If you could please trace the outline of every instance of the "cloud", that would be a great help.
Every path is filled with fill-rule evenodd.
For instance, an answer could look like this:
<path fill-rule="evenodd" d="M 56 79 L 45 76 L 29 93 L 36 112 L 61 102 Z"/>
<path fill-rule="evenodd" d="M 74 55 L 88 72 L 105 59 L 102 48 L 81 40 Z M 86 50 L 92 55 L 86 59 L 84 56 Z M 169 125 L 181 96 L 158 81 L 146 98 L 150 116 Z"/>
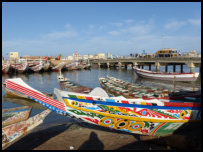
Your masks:
<path fill-rule="evenodd" d="M 152 28 L 152 25 L 150 24 L 137 24 L 139 25 L 135 25 L 128 28 L 128 32 L 130 33 L 137 34 L 145 34 L 149 33 Z"/>
<path fill-rule="evenodd" d="M 41 37 L 44 39 L 53 39 L 68 38 L 72 38 L 78 36 L 78 33 L 72 28 L 70 24 L 67 24 L 63 27 L 65 27 L 65 30 L 61 31 L 57 31 L 42 35 Z"/>
<path fill-rule="evenodd" d="M 165 25 L 164 28 L 168 30 L 171 29 L 176 30 L 180 28 L 185 25 L 186 25 L 186 22 L 182 21 L 178 21 L 174 20 L 175 21 L 172 21 Z"/>
<path fill-rule="evenodd" d="M 119 30 L 114 30 L 107 33 L 113 36 L 124 35 L 143 35 L 148 33 L 152 30 L 153 26 L 153 22 L 154 24 L 153 20 L 150 19 L 148 22 L 142 22 L 134 24 L 129 26 L 130 25 L 126 25 L 124 29 L 124 27 L 122 28 L 117 29 Z"/>
<path fill-rule="evenodd" d="M 89 25 L 90 30 L 91 29 L 95 28 L 95 25 L 91 24 L 92 25 Z"/>
<path fill-rule="evenodd" d="M 201 26 L 201 19 L 189 19 L 188 22 L 193 25 L 200 26 Z"/>
<path fill-rule="evenodd" d="M 129 19 L 124 21 L 127 23 L 131 23 L 135 21 L 133 19 Z"/>
<path fill-rule="evenodd" d="M 117 31 L 112 31 L 108 32 L 108 33 L 113 36 L 117 36 L 121 34 L 121 32 Z"/>
<path fill-rule="evenodd" d="M 123 23 L 119 22 L 115 23 L 113 23 L 111 24 L 117 27 L 119 27 L 123 26 Z"/>
<path fill-rule="evenodd" d="M 77 32 L 73 31 L 61 31 L 59 32 L 55 32 L 44 35 L 43 38 L 60 39 L 58 38 L 69 38 L 76 37 L 77 36 Z"/>
<path fill-rule="evenodd" d="M 67 29 L 71 28 L 71 25 L 70 24 L 66 24 L 65 27 Z"/>

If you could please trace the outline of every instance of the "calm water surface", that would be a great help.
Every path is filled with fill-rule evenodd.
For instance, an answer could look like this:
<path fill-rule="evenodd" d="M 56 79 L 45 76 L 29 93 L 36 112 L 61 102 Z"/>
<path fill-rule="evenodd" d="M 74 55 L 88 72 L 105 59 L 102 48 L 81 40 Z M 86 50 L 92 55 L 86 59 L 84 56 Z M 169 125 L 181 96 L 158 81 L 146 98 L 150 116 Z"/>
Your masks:
<path fill-rule="evenodd" d="M 62 72 L 64 76 L 69 78 L 71 80 L 85 86 L 93 88 L 100 87 L 100 85 L 97 78 L 102 77 L 111 76 L 133 83 L 141 83 L 147 86 L 154 87 L 161 87 L 167 89 L 190 90 L 194 90 L 201 89 L 201 80 L 200 76 L 196 82 L 188 83 L 178 83 L 174 84 L 173 82 L 165 82 L 157 80 L 144 79 L 138 78 L 136 74 L 133 70 L 129 68 L 128 70 L 122 69 L 113 69 L 92 68 L 91 70 L 71 71 Z M 5 79 L 10 78 L 19 77 L 23 79 L 23 81 L 35 89 L 40 90 L 38 91 L 49 93 L 53 93 L 54 88 L 58 88 L 61 89 L 57 81 L 57 77 L 58 73 L 56 72 L 45 72 L 43 73 L 20 74 L 15 76 L 13 75 L 2 75 L 2 83 Z M 2 87 L 2 108 L 9 108 L 18 107 L 26 105 L 32 105 L 33 109 L 31 115 L 32 116 L 39 113 L 45 108 L 40 105 L 34 102 L 22 99 L 6 97 Z M 69 118 L 59 114 L 52 112 L 44 121 L 43 125 L 52 124 L 63 123 L 68 122 L 73 120 Z M 186 67 L 183 71 L 190 72 Z M 172 66 L 167 69 L 172 72 Z M 200 70 L 196 69 L 194 70 L 197 72 Z M 176 70 L 178 71 L 178 66 Z M 144 68 L 147 69 L 147 67 Z"/>

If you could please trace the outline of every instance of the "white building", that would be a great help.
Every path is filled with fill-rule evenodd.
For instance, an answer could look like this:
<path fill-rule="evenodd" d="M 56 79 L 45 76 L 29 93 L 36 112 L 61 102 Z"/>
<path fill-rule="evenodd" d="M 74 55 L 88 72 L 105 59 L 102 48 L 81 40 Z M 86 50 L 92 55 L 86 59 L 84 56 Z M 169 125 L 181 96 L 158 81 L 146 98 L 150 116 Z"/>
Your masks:
<path fill-rule="evenodd" d="M 98 59 L 104 59 L 105 58 L 105 54 L 103 53 L 99 53 L 95 55 L 98 56 Z"/>
<path fill-rule="evenodd" d="M 106 56 L 106 58 L 113 58 L 112 54 L 111 53 L 107 53 Z"/>

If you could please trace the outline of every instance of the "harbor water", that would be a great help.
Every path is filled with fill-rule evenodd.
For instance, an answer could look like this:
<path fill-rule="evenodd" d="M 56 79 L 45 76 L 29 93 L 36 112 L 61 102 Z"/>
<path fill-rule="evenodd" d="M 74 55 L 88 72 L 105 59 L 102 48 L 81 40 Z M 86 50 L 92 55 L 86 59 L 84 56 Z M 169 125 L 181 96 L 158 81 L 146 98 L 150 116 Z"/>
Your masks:
<path fill-rule="evenodd" d="M 98 80 L 99 77 L 103 77 L 110 76 L 114 77 L 133 83 L 140 83 L 150 87 L 159 87 L 167 89 L 186 90 L 192 91 L 201 89 L 201 76 L 194 82 L 168 82 L 157 80 L 153 80 L 141 78 L 138 78 L 136 74 L 133 69 L 129 68 L 127 70 L 123 68 L 119 69 L 119 68 L 114 69 L 114 68 L 107 69 L 105 68 L 92 68 L 91 70 L 69 71 L 63 71 L 62 74 L 70 79 L 70 80 L 91 88 L 100 87 Z M 57 78 L 58 72 L 43 72 L 41 73 L 35 73 L 15 74 L 17 75 L 11 74 L 6 74 L 2 75 L 2 82 L 9 78 L 16 78 L 20 77 L 26 83 L 35 89 L 41 92 L 49 93 L 53 93 L 54 88 L 62 89 L 58 83 Z M 8 108 L 21 107 L 19 106 L 29 105 L 34 106 L 32 110 L 31 115 L 32 116 L 41 112 L 41 111 L 46 108 L 35 102 L 22 99 L 18 98 L 8 97 L 2 87 L 2 109 Z M 68 117 L 52 112 L 44 121 L 44 122 L 41 126 L 56 124 L 66 123 L 74 120 Z M 186 68 L 188 67 L 184 67 L 184 72 L 188 72 L 190 70 Z M 199 72 L 198 67 L 194 71 Z M 169 73 L 172 69 L 169 66 Z M 176 70 L 178 71 L 178 66 Z M 147 69 L 147 67 L 144 68 Z"/>

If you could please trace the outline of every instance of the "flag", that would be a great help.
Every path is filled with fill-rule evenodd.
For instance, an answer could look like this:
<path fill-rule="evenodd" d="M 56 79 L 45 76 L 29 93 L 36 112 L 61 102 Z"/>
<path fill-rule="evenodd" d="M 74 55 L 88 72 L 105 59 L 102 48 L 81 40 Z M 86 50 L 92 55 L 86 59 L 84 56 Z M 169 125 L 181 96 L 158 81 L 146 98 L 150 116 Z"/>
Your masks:
<path fill-rule="evenodd" d="M 48 57 L 46 56 L 45 55 L 45 60 L 48 61 Z"/>
<path fill-rule="evenodd" d="M 57 57 L 58 60 L 60 60 L 60 53 Z"/>

